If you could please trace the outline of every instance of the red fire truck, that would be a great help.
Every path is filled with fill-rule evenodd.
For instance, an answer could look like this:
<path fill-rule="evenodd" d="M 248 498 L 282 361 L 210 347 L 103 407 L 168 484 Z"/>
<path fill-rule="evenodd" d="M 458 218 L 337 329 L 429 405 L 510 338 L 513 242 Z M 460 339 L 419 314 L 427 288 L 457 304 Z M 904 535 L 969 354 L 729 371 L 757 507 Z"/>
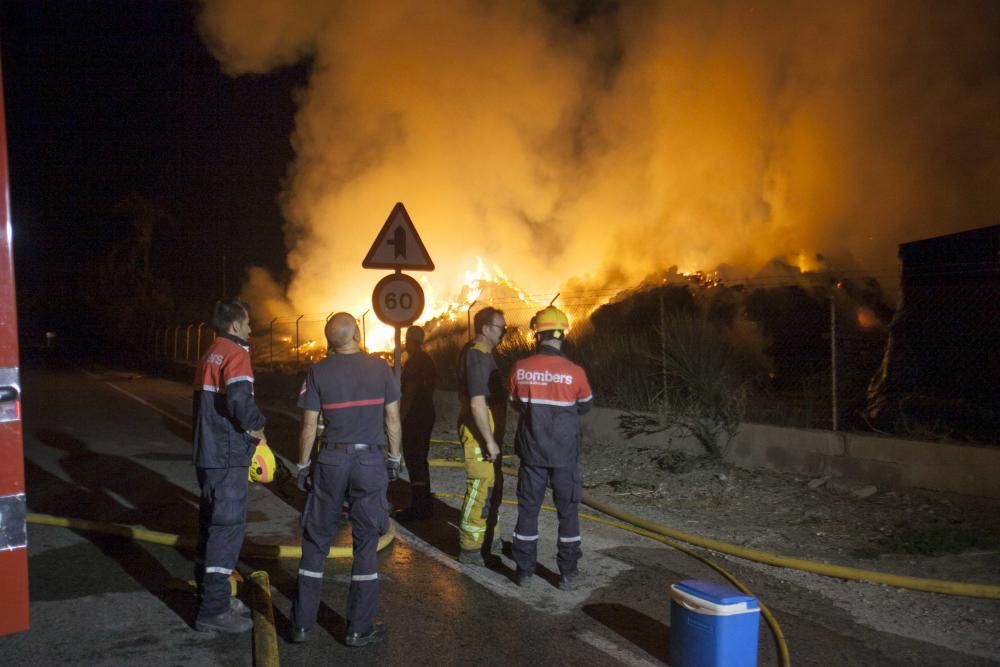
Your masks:
<path fill-rule="evenodd" d="M 0 187 L 3 209 L 4 227 L 0 232 L 0 461 L 4 462 L 0 467 L 0 602 L 0 635 L 27 630 L 29 625 L 27 568 L 28 560 L 26 537 L 26 503 L 23 458 L 23 441 L 20 404 L 19 358 L 9 193 L 6 131 L 2 79 L 0 70 Z"/>

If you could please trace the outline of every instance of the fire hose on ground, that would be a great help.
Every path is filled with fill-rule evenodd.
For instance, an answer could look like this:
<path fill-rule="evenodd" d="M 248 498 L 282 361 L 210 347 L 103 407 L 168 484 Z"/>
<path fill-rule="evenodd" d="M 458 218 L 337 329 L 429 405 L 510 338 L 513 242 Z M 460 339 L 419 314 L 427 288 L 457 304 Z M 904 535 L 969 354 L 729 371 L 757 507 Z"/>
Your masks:
<path fill-rule="evenodd" d="M 32 524 L 54 526 L 112 535 L 129 539 L 190 550 L 196 549 L 197 540 L 196 536 L 174 534 L 119 524 L 83 519 L 59 517 L 47 514 L 27 513 L 27 522 Z M 301 546 L 256 543 L 251 541 L 244 541 L 240 556 L 244 557 L 264 559 L 301 558 Z M 327 558 L 352 558 L 352 548 L 349 546 L 332 546 Z M 395 522 L 390 522 L 390 527 L 387 533 L 381 537 L 378 543 L 378 550 L 382 550 L 396 538 Z"/>

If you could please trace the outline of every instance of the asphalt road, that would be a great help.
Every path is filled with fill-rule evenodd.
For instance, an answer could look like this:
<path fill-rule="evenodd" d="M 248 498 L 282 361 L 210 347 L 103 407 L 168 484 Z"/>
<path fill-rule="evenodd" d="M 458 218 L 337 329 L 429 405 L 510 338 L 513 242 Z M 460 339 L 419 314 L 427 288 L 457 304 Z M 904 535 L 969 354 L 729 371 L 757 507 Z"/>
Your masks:
<path fill-rule="evenodd" d="M 436 500 L 435 519 L 399 527 L 397 540 L 380 554 L 381 617 L 390 628 L 383 644 L 353 650 L 341 644 L 350 564 L 345 560 L 329 560 L 318 626 L 302 646 L 286 643 L 297 560 L 243 560 L 240 571 L 267 570 L 271 579 L 281 661 L 285 664 L 341 664 L 526 665 L 655 665 L 668 663 L 670 634 L 669 584 L 685 578 L 718 579 L 714 573 L 692 559 L 648 539 L 595 523 L 584 523 L 583 586 L 569 593 L 556 589 L 554 515 L 542 513 L 539 578 L 529 591 L 515 586 L 513 564 L 506 554 L 489 570 L 457 564 L 457 500 Z M 197 487 L 189 456 L 190 388 L 185 384 L 128 373 L 51 366 L 23 371 L 26 471 L 29 510 L 33 512 L 124 523 L 162 531 L 194 535 L 197 523 Z M 173 585 L 192 576 L 191 552 L 87 532 L 29 525 L 31 631 L 0 639 L 4 665 L 253 665 L 252 635 L 231 636 L 193 632 L 194 596 Z M 745 580 L 781 620 L 796 665 L 971 665 L 967 657 L 934 646 L 859 627 L 845 614 L 805 591 L 734 561 L 725 566 Z M 252 487 L 248 515 L 248 539 L 256 542 L 297 544 L 301 494 L 290 484 Z M 296 424 L 283 410 L 268 410 L 271 445 L 290 457 L 295 446 Z M 461 470 L 433 469 L 434 491 L 462 493 Z M 758 664 L 775 665 L 775 646 L 762 621 Z M 501 533 L 508 541 L 516 510 L 506 505 L 501 516 Z M 389 494 L 399 504 L 406 504 L 407 484 L 398 482 Z M 505 495 L 513 499 L 514 480 L 507 480 Z M 337 541 L 350 543 L 347 528 Z"/>

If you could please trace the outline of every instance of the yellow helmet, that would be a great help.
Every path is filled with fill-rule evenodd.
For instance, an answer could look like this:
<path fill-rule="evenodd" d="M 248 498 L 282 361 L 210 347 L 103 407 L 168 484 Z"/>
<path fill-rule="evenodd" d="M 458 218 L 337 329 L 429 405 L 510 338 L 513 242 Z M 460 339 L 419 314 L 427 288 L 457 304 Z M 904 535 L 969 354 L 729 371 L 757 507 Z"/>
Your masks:
<path fill-rule="evenodd" d="M 531 326 L 536 332 L 553 331 L 566 331 L 569 327 L 569 322 L 565 313 L 552 305 L 537 312 L 532 321 Z"/>
<path fill-rule="evenodd" d="M 271 482 L 274 478 L 277 466 L 275 455 L 265 441 L 261 440 L 257 445 L 249 467 L 249 480 L 253 482 L 257 482 L 266 484 Z"/>

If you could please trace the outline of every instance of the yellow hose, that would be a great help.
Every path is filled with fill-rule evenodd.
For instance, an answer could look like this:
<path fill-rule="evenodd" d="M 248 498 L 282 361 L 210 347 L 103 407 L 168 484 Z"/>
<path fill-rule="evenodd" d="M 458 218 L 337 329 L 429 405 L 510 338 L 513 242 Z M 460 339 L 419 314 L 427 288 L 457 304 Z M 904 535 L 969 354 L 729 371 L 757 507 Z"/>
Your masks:
<path fill-rule="evenodd" d="M 836 578 L 856 580 L 936 593 L 993 599 L 1000 599 L 1000 586 L 993 585 L 911 577 L 838 565 L 834 565 L 790 557 L 744 547 L 671 529 L 614 508 L 584 495 L 582 502 L 592 508 L 653 532 L 691 544 L 737 557 L 780 567 L 799 570 Z"/>
<path fill-rule="evenodd" d="M 465 464 L 463 460 L 455 459 L 429 459 L 429 465 L 433 467 L 463 469 L 465 468 Z M 518 472 L 518 468 L 508 464 L 502 464 L 503 471 L 507 474 L 516 475 Z"/>
<path fill-rule="evenodd" d="M 253 667 L 278 667 L 280 663 L 269 576 L 266 571 L 259 570 L 251 573 L 250 578 L 252 585 L 253 619 L 254 623 L 253 634 Z"/>
<path fill-rule="evenodd" d="M 28 513 L 26 522 L 37 525 L 47 525 L 108 534 L 135 540 L 175 547 L 182 549 L 192 549 L 196 547 L 197 540 L 195 536 L 173 534 L 118 524 L 80 519 L 58 517 L 46 514 Z M 241 556 L 266 559 L 301 558 L 301 547 L 297 545 L 283 545 L 261 544 L 245 541 L 241 551 Z M 329 551 L 328 558 L 352 558 L 352 546 L 332 546 Z M 390 521 L 389 531 L 379 539 L 377 549 L 382 550 L 392 542 L 396 535 L 395 523 Z"/>

